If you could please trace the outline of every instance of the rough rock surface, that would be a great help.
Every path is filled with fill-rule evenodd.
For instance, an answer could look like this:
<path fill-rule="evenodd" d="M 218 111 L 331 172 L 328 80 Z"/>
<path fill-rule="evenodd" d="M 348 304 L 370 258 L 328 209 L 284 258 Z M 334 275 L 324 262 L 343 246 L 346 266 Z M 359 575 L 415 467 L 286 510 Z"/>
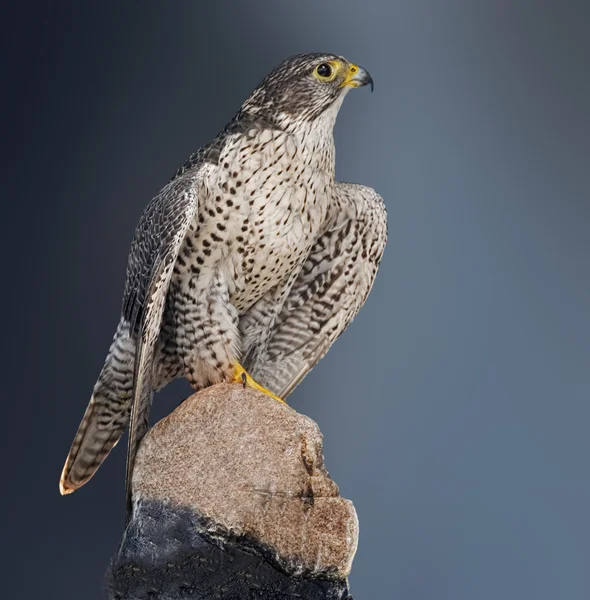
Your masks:
<path fill-rule="evenodd" d="M 111 567 L 108 580 L 111 598 L 318 598 L 339 600 L 349 598 L 346 580 L 357 545 L 358 525 L 353 503 L 340 497 L 323 464 L 321 432 L 313 421 L 257 391 L 234 384 L 224 384 L 207 389 L 189 398 L 148 433 L 138 452 L 133 481 L 133 515 L 119 551 Z"/>

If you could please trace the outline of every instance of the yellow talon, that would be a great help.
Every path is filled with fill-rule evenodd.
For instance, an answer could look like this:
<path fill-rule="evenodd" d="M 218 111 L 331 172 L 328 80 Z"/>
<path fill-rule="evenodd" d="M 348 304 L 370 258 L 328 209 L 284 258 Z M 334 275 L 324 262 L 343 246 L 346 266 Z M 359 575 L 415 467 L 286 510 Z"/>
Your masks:
<path fill-rule="evenodd" d="M 246 371 L 239 363 L 235 363 L 233 377 L 232 381 L 234 382 L 241 383 L 244 387 L 248 386 L 259 391 L 281 403 L 287 406 L 289 405 L 285 401 L 257 383 Z"/>

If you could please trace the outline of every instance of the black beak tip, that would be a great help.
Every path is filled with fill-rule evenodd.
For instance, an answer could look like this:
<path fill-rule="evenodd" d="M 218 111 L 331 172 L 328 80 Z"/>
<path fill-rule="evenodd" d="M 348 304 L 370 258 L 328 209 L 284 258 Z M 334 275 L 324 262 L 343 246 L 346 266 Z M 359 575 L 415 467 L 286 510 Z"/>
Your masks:
<path fill-rule="evenodd" d="M 369 86 L 370 86 L 371 92 L 375 91 L 374 90 L 374 82 L 372 77 L 368 71 L 364 70 L 364 73 L 362 85 Z"/>

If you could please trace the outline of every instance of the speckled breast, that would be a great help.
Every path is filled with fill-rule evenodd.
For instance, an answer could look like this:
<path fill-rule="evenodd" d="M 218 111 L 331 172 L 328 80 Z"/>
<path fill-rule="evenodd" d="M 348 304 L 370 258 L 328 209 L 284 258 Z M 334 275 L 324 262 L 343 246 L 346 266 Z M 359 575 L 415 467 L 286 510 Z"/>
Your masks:
<path fill-rule="evenodd" d="M 200 206 L 197 227 L 191 232 L 185 245 L 191 246 L 198 271 L 191 275 L 205 283 L 208 269 L 217 269 L 228 284 L 231 302 L 242 313 L 270 289 L 283 280 L 304 261 L 322 226 L 329 202 L 332 177 L 316 163 L 321 155 L 298 143 L 296 138 L 283 132 L 263 130 L 229 139 L 220 156 L 219 165 L 206 180 L 205 202 Z M 195 282 L 197 290 L 202 286 Z"/>

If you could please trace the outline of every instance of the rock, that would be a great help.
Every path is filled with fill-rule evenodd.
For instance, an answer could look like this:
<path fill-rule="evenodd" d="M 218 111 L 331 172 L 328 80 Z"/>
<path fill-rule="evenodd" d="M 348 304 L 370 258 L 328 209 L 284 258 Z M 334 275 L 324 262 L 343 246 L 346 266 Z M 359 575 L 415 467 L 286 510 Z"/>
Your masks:
<path fill-rule="evenodd" d="M 353 504 L 339 496 L 337 485 L 331 480 L 323 464 L 322 437 L 317 425 L 310 419 L 252 389 L 235 384 L 222 384 L 205 390 L 189 398 L 150 431 L 139 448 L 133 479 L 133 514 L 126 533 L 108 576 L 110 598 L 285 598 L 349 599 L 347 579 L 357 545 L 358 523 Z"/>

